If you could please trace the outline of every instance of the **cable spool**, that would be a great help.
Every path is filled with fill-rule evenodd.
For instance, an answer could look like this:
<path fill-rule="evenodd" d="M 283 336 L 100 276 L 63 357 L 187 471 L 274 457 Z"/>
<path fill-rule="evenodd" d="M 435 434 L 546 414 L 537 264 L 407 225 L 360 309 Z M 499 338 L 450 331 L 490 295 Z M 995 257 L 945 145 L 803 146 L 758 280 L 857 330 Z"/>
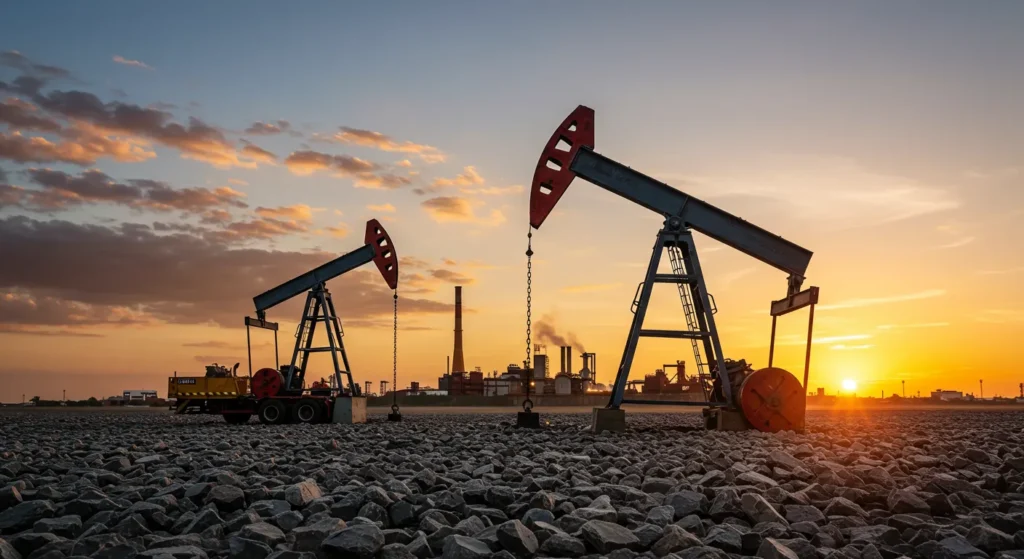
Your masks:
<path fill-rule="evenodd" d="M 251 390 L 253 395 L 259 399 L 274 397 L 278 395 L 284 385 L 284 379 L 282 374 L 278 370 L 271 368 L 264 368 L 257 371 L 253 376 Z"/>
<path fill-rule="evenodd" d="M 782 368 L 770 367 L 755 371 L 746 377 L 741 387 L 739 403 L 745 417 L 754 428 L 766 432 L 777 432 L 785 430 L 803 431 L 805 422 L 806 402 L 805 390 L 797 378 L 792 374 Z"/>

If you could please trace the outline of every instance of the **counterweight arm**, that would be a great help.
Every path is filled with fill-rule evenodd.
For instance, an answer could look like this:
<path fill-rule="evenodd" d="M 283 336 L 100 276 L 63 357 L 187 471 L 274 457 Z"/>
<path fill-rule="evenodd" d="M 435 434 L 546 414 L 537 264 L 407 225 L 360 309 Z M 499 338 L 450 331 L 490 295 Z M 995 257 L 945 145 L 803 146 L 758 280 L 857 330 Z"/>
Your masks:
<path fill-rule="evenodd" d="M 378 221 L 374 219 L 367 222 L 364 246 L 357 249 L 268 290 L 254 298 L 255 309 L 258 317 L 263 320 L 267 310 L 291 298 L 372 261 L 376 263 L 383 277 L 391 289 L 397 288 L 398 272 L 398 265 L 396 252 L 390 238 Z"/>
<path fill-rule="evenodd" d="M 572 112 L 551 137 L 542 154 L 535 171 L 531 192 L 530 223 L 538 229 L 572 181 L 577 176 L 671 219 L 676 218 L 684 225 L 790 274 L 790 293 L 798 291 L 811 258 L 812 252 L 714 206 L 691 196 L 593 151 L 594 141 L 594 111 L 582 105 Z"/>

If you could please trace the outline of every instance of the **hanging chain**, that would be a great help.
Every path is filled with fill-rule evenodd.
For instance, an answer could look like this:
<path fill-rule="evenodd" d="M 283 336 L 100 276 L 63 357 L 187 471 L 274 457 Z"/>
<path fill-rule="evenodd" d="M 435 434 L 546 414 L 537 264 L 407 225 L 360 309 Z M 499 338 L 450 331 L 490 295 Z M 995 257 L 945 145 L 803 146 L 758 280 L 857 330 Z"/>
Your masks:
<path fill-rule="evenodd" d="M 393 332 L 393 381 L 392 385 L 393 393 L 393 403 L 392 410 L 397 413 L 398 408 L 397 401 L 397 303 L 398 299 L 397 288 L 393 295 L 394 309 Z"/>
<path fill-rule="evenodd" d="M 527 286 L 526 309 L 526 358 L 524 362 L 526 367 L 529 368 L 531 363 L 531 359 L 532 341 L 531 336 L 532 320 L 531 316 L 532 298 L 532 230 L 528 234 L 528 248 L 526 252 L 527 258 Z"/>
<path fill-rule="evenodd" d="M 532 342 L 531 335 L 532 319 L 531 315 L 532 309 L 532 228 L 528 230 L 528 248 L 526 252 L 527 258 L 527 286 L 526 325 L 526 357 L 524 361 L 526 377 L 526 398 L 523 403 L 523 407 L 526 412 L 531 412 L 534 403 L 530 399 L 530 385 L 532 380 L 530 372 L 531 368 L 531 358 Z"/>

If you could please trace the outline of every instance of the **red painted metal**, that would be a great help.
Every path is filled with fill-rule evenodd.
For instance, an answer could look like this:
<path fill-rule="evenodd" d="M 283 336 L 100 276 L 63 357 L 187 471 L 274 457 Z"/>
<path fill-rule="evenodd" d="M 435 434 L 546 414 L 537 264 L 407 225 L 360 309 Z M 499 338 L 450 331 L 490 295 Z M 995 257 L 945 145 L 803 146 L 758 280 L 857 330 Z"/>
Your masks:
<path fill-rule="evenodd" d="M 781 368 L 770 367 L 756 371 L 748 376 L 742 384 L 740 396 L 740 406 L 745 416 L 752 426 L 759 430 L 767 432 L 776 432 L 786 430 L 802 431 L 804 427 L 806 404 L 806 396 L 803 387 L 794 375 Z"/>
<path fill-rule="evenodd" d="M 398 259 L 396 251 L 390 237 L 378 220 L 374 219 L 368 221 L 366 226 L 365 243 L 373 246 L 376 255 L 373 260 L 386 282 L 391 289 L 396 289 L 398 284 Z"/>
<path fill-rule="evenodd" d="M 575 177 L 570 167 L 579 149 L 583 146 L 594 149 L 594 110 L 580 104 L 562 123 L 551 137 L 543 150 L 535 171 L 531 188 L 530 209 L 530 225 L 538 229 Z M 568 146 L 568 151 L 558 149 L 560 141 L 564 141 Z M 558 167 L 557 169 L 548 166 L 549 162 Z"/>
<path fill-rule="evenodd" d="M 256 398 L 260 399 L 277 396 L 284 384 L 284 380 L 283 376 L 278 370 L 271 368 L 264 368 L 259 370 L 253 375 L 252 380 L 251 392 Z"/>

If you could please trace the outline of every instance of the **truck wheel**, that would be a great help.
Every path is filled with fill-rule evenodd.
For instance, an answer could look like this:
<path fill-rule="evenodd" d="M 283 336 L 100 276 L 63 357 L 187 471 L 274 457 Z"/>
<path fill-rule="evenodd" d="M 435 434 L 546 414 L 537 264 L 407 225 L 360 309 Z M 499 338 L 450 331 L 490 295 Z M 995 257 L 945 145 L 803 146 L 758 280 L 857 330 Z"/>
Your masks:
<path fill-rule="evenodd" d="M 258 415 L 260 422 L 266 425 L 274 425 L 284 423 L 286 419 L 286 407 L 280 400 L 272 399 L 268 399 L 261 404 L 258 411 Z"/>
<path fill-rule="evenodd" d="M 296 405 L 294 409 L 294 418 L 300 423 L 312 424 L 320 422 L 322 415 L 322 405 L 320 401 L 312 398 L 302 398 Z"/>
<path fill-rule="evenodd" d="M 229 424 L 243 424 L 248 423 L 250 419 L 252 414 L 246 413 L 228 413 L 223 415 L 225 421 Z"/>

